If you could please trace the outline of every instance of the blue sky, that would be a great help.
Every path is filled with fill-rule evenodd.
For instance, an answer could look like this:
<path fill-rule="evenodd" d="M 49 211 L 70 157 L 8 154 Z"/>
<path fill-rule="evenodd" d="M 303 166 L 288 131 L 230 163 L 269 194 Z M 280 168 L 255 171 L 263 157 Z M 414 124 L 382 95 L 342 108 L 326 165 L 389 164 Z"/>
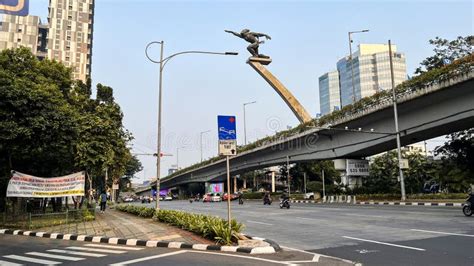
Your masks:
<path fill-rule="evenodd" d="M 165 68 L 163 83 L 164 92 L 163 117 L 164 151 L 175 155 L 177 147 L 183 147 L 179 152 L 179 167 L 188 166 L 200 160 L 200 131 L 212 130 L 205 135 L 204 158 L 217 155 L 217 133 L 216 116 L 220 114 L 237 115 L 239 144 L 243 142 L 243 118 L 242 103 L 257 100 L 257 104 L 247 106 L 247 140 L 252 141 L 299 123 L 286 105 L 265 81 L 245 63 L 249 55 L 244 41 L 224 32 L 224 28 L 239 31 L 244 28 L 268 34 L 273 38 L 261 46 L 260 52 L 272 56 L 273 61 L 269 68 L 294 94 L 313 116 L 319 112 L 318 77 L 328 71 L 335 69 L 337 60 L 348 54 L 347 32 L 368 28 L 371 32 L 354 35 L 354 45 L 361 43 L 386 43 L 390 38 L 406 56 L 408 75 L 412 74 L 421 61 L 433 52 L 428 40 L 437 36 L 449 39 L 473 33 L 473 1 L 262 1 L 212 1 L 96 0 L 92 74 L 93 82 L 105 84 L 114 88 L 114 96 L 121 106 L 125 116 L 125 125 L 135 136 L 134 153 L 153 153 L 156 145 L 158 67 L 148 61 L 144 55 L 144 49 L 147 43 L 154 40 L 165 40 L 165 55 L 188 50 L 221 51 L 238 51 L 240 56 L 183 55 L 172 60 Z M 48 0 L 30 0 L 30 14 L 39 15 L 46 20 Z M 140 178 L 149 178 L 155 175 L 155 163 L 153 157 L 139 156 L 146 170 L 139 174 Z M 176 156 L 163 158 L 163 175 L 172 164 L 176 164 Z M 151 54 L 158 59 L 160 49 L 156 45 Z M 439 145 L 438 141 L 429 145 Z"/>

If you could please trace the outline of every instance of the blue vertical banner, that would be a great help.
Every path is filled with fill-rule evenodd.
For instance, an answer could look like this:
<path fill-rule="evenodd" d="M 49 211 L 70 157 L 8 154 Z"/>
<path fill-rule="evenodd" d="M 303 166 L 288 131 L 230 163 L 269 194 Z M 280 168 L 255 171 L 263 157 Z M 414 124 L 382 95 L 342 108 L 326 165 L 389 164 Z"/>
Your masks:
<path fill-rule="evenodd" d="M 0 13 L 21 16 L 27 16 L 29 12 L 29 0 L 0 0 Z"/>
<path fill-rule="evenodd" d="M 219 148 L 219 154 L 228 156 L 237 155 L 237 143 L 236 124 L 236 120 L 235 116 L 218 116 L 218 126 Z"/>
<path fill-rule="evenodd" d="M 236 120 L 235 116 L 218 116 L 218 124 L 219 140 L 236 140 Z"/>

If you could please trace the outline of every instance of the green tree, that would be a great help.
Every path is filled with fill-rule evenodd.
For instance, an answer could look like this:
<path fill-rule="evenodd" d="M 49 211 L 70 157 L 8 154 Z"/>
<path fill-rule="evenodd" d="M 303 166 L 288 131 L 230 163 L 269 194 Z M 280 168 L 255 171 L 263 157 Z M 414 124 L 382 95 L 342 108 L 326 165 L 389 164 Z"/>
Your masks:
<path fill-rule="evenodd" d="M 428 40 L 430 44 L 435 46 L 434 50 L 435 54 L 427 58 L 421 62 L 421 66 L 416 69 L 415 74 L 420 74 L 427 71 L 437 68 L 439 68 L 456 60 L 472 54 L 474 51 L 473 44 L 474 46 L 474 36 L 470 35 L 465 37 L 460 36 L 456 39 L 451 41 L 437 37 L 434 39 Z"/>
<path fill-rule="evenodd" d="M 440 180 L 449 192 L 464 192 L 469 188 L 471 184 L 474 184 L 474 128 L 468 130 L 457 132 L 449 135 L 449 140 L 443 145 L 435 149 L 435 154 L 441 156 L 441 162 L 439 166 L 440 172 Z"/>
<path fill-rule="evenodd" d="M 329 160 L 327 161 L 316 161 L 296 163 L 290 168 L 291 188 L 293 190 L 297 190 L 304 191 L 304 173 L 306 173 L 307 182 L 307 186 L 310 181 L 317 181 L 322 183 L 322 169 L 325 173 L 325 182 L 328 189 L 332 191 L 334 182 L 340 182 L 340 177 L 339 172 L 335 170 L 333 161 Z M 287 181 L 287 169 L 286 164 L 281 166 L 280 171 L 281 178 L 283 181 Z"/>
<path fill-rule="evenodd" d="M 370 175 L 366 178 L 363 179 L 363 190 L 367 193 L 373 194 L 376 193 L 400 193 L 400 185 L 398 180 L 399 174 L 397 152 L 395 151 L 391 151 L 375 157 L 370 165 Z M 409 160 L 409 169 L 403 169 L 406 193 L 413 194 L 423 192 L 423 186 L 425 182 L 436 179 L 437 177 L 437 173 L 435 165 L 425 156 L 419 153 L 409 152 L 411 153 L 403 152 L 403 158 Z"/>
<path fill-rule="evenodd" d="M 113 88 L 98 84 L 98 100 L 91 99 L 90 78 L 86 84 L 72 79 L 71 70 L 60 63 L 46 59 L 40 61 L 26 48 L 3 50 L 0 54 L 0 200 L 0 210 L 4 205 L 3 195 L 5 195 L 6 187 L 12 169 L 39 176 L 57 176 L 77 171 L 86 170 L 92 177 L 96 188 L 103 178 L 104 171 L 107 167 L 112 178 L 116 180 L 125 174 L 130 164 L 136 165 L 128 169 L 131 173 L 138 168 L 136 158 L 133 158 L 127 145 L 133 137 L 123 126 L 123 115 L 118 104 L 114 102 Z"/>

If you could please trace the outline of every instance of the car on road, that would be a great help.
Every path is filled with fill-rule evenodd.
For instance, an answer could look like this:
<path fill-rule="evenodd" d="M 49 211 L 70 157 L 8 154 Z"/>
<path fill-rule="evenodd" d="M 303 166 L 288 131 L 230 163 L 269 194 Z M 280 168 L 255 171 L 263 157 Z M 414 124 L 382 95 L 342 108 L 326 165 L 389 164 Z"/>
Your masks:
<path fill-rule="evenodd" d="M 232 193 L 234 194 L 230 194 L 230 199 L 231 201 L 236 200 L 239 198 L 239 194 L 237 193 Z M 224 193 L 222 197 L 222 199 L 223 201 L 227 201 L 228 197 L 228 193 Z"/>
<path fill-rule="evenodd" d="M 173 200 L 172 196 L 168 196 L 170 195 L 164 197 L 164 201 L 172 201 Z"/>
<path fill-rule="evenodd" d="M 307 200 L 314 200 L 314 192 L 309 192 L 304 194 L 304 199 Z"/>
<path fill-rule="evenodd" d="M 221 202 L 222 200 L 219 194 L 209 193 L 207 193 L 203 198 L 203 202 Z"/>
<path fill-rule="evenodd" d="M 131 197 L 128 197 L 124 199 L 124 202 L 132 202 L 135 200 Z"/>

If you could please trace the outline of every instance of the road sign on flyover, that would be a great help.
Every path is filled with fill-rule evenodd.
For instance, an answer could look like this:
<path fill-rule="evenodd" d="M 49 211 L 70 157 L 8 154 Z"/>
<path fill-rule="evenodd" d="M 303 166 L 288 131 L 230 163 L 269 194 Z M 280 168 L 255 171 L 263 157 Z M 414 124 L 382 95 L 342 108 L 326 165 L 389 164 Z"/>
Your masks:
<path fill-rule="evenodd" d="M 228 156 L 232 155 L 236 155 L 237 151 L 237 145 L 236 124 L 236 120 L 235 116 L 218 116 L 218 126 L 219 148 L 219 154 Z"/>

